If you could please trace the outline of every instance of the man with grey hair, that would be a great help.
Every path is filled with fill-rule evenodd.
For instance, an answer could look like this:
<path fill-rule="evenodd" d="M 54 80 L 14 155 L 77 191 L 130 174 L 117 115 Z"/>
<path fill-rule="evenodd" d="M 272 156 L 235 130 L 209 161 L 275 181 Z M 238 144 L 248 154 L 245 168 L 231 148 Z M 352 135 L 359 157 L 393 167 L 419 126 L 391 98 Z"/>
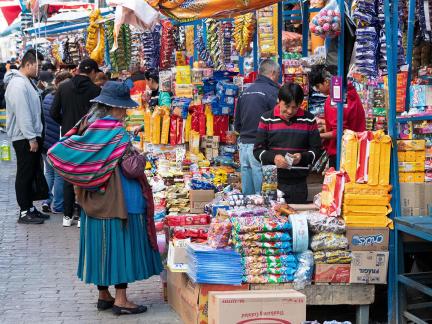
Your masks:
<path fill-rule="evenodd" d="M 262 180 L 262 175 L 261 164 L 254 158 L 253 151 L 259 122 L 262 115 L 276 106 L 277 102 L 279 87 L 278 83 L 280 72 L 280 67 L 278 63 L 270 59 L 264 59 L 260 65 L 258 78 L 242 94 L 238 101 L 235 116 L 235 129 L 240 135 L 239 143 L 242 186 L 242 191 L 244 195 L 258 194 L 261 192 Z"/>

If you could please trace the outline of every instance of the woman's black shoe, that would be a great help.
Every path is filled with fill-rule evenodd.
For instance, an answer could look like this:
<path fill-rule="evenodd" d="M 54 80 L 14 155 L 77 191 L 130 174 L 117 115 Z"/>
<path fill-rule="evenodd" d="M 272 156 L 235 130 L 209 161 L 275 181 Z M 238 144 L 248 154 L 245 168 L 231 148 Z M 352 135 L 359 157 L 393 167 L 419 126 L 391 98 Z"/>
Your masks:
<path fill-rule="evenodd" d="M 112 312 L 116 315 L 124 315 L 135 314 L 139 314 L 143 313 L 147 311 L 147 307 L 143 305 L 140 305 L 134 308 L 129 308 L 113 305 Z"/>
<path fill-rule="evenodd" d="M 114 300 L 110 301 L 99 299 L 98 298 L 97 309 L 100 310 L 106 310 L 112 308 L 114 304 Z"/>

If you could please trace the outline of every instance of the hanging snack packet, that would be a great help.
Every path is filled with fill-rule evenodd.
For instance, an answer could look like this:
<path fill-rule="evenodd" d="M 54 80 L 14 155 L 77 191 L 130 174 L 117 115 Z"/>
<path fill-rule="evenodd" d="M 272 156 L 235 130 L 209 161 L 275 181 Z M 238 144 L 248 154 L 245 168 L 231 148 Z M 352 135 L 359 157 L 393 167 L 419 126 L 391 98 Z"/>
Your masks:
<path fill-rule="evenodd" d="M 369 158 L 370 154 L 370 144 L 373 138 L 373 133 L 369 131 L 365 131 L 367 132 L 358 133 L 358 141 L 359 145 L 358 154 L 358 158 L 356 176 L 356 183 L 367 183 L 368 181 Z"/>
<path fill-rule="evenodd" d="M 330 168 L 326 173 L 324 180 L 322 192 L 321 197 L 321 205 L 320 212 L 325 215 L 330 216 L 336 217 L 341 215 L 342 201 L 345 183 L 347 180 L 347 176 L 346 172 L 342 171 L 335 171 L 334 168 Z"/>

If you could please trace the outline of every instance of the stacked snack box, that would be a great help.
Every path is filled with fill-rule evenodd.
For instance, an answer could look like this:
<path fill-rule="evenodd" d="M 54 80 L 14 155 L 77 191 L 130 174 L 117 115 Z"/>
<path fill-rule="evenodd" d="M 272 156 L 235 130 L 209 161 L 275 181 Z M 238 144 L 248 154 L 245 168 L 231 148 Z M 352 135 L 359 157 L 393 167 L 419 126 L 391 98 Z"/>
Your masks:
<path fill-rule="evenodd" d="M 425 140 L 398 140 L 398 150 L 399 172 L 399 181 L 402 183 L 420 183 L 425 182 L 426 153 L 426 144 Z"/>

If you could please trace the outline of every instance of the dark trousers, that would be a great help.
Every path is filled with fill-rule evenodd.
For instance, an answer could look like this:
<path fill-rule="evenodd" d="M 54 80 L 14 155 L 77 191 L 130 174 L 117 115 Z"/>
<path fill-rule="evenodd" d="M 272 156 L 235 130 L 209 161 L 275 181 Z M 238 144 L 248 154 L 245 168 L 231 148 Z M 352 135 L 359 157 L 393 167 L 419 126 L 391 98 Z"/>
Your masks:
<path fill-rule="evenodd" d="M 285 183 L 279 183 L 278 188 L 278 189 L 284 193 L 284 198 L 287 204 L 303 204 L 307 202 L 308 193 L 308 189 L 307 185 L 306 178 L 304 178 L 289 184 Z"/>
<path fill-rule="evenodd" d="M 64 205 L 64 215 L 70 217 L 74 216 L 75 199 L 75 195 L 74 188 L 73 184 L 70 183 L 66 181 L 65 180 L 63 185 Z M 78 216 L 80 211 L 78 209 Z"/>
<path fill-rule="evenodd" d="M 332 168 L 330 167 L 336 168 L 336 163 L 337 157 L 336 155 L 334 156 L 329 156 L 329 167 Z"/>
<path fill-rule="evenodd" d="M 24 211 L 33 207 L 33 197 L 32 188 L 33 182 L 37 173 L 41 167 L 41 154 L 42 140 L 38 138 L 39 150 L 36 152 L 30 152 L 30 145 L 28 140 L 17 140 L 12 143 L 16 154 L 17 162 L 17 168 L 15 186 L 16 196 L 17 202 L 21 210 Z"/>
<path fill-rule="evenodd" d="M 126 283 L 123 283 L 115 285 L 115 289 L 127 289 L 128 284 Z M 109 290 L 107 289 L 110 287 L 106 286 L 100 286 L 98 285 L 97 287 L 99 291 Z"/>

